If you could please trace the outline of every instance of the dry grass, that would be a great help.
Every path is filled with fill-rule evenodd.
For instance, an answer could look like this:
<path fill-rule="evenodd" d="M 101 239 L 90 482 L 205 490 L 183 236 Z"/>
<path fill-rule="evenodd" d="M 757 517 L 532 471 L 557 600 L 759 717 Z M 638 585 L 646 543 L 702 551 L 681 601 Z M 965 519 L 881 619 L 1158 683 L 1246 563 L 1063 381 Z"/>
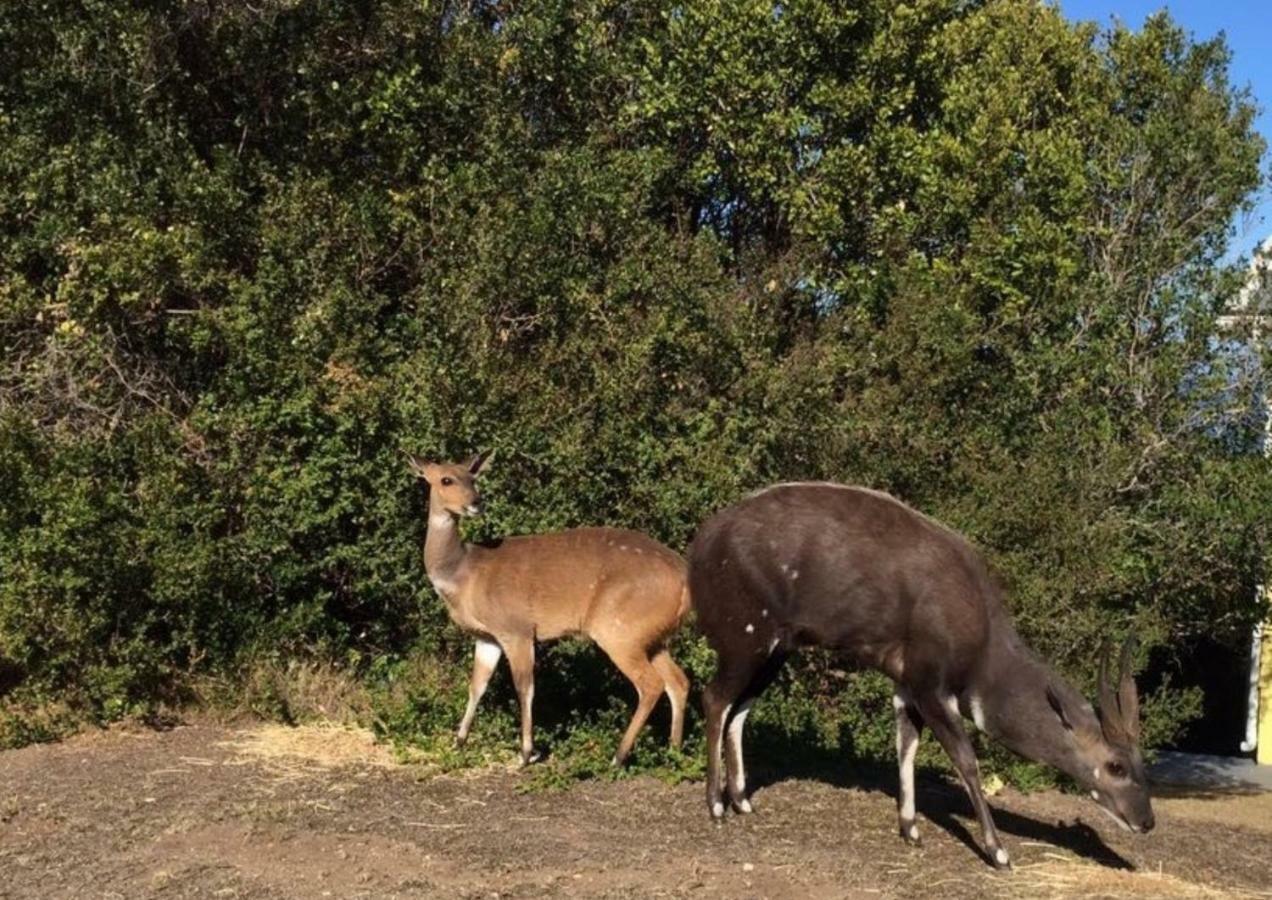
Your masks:
<path fill-rule="evenodd" d="M 1057 854 L 1046 854 L 1048 858 L 1045 862 L 1018 866 L 1012 880 L 1012 894 L 1042 898 L 1106 898 L 1110 900 L 1142 900 L 1146 898 L 1196 898 L 1203 900 L 1272 898 L 1272 891 L 1258 891 L 1208 885 L 1186 880 L 1172 874 L 1113 869 L 1105 866 Z"/>
<path fill-rule="evenodd" d="M 376 742 L 373 734 L 368 729 L 332 723 L 293 726 L 266 724 L 236 731 L 234 739 L 217 745 L 233 751 L 236 757 L 244 761 L 264 762 L 274 768 L 294 772 L 307 770 L 323 771 L 344 767 L 390 767 L 398 765 L 390 748 Z"/>
<path fill-rule="evenodd" d="M 1272 792 L 1243 794 L 1229 791 L 1225 792 L 1201 793 L 1163 790 L 1154 795 L 1153 801 L 1155 808 L 1167 817 L 1211 822 L 1272 833 Z"/>

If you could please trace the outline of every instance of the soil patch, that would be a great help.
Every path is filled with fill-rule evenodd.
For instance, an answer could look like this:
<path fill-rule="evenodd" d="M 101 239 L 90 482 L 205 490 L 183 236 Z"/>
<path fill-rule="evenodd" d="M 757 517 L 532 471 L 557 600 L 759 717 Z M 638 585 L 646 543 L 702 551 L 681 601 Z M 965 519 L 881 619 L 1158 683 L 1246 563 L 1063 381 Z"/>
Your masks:
<path fill-rule="evenodd" d="M 0 897 L 241 897 L 244 898 L 378 897 L 815 898 L 914 897 L 1272 897 L 1272 807 L 1266 795 L 1163 796 L 1157 805 L 1159 828 L 1149 836 L 1123 834 L 1083 798 L 1051 792 L 1027 795 L 1004 789 L 990 801 L 1016 869 L 1002 874 L 987 866 L 975 848 L 975 823 L 961 790 L 937 778 L 919 780 L 921 847 L 909 848 L 895 836 L 894 790 L 888 778 L 845 772 L 833 779 L 791 778 L 754 761 L 756 815 L 712 823 L 704 813 L 701 784 L 669 786 L 647 778 L 578 785 L 566 791 L 534 794 L 518 790 L 525 776 L 499 767 L 453 777 L 394 762 L 393 756 L 357 729 L 191 726 L 164 731 L 103 731 L 58 744 L 0 753 Z"/>

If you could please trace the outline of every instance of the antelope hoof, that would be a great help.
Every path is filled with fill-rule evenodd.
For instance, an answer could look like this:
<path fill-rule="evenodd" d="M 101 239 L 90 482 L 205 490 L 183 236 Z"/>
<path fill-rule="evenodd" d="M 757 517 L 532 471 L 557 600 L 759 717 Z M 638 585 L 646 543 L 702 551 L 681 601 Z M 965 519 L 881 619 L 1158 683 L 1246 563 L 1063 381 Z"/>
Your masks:
<path fill-rule="evenodd" d="M 1003 848 L 999 847 L 991 850 L 989 854 L 996 869 L 1006 870 L 1011 868 L 1009 857 L 1006 851 Z"/>
<path fill-rule="evenodd" d="M 718 822 L 723 820 L 725 809 L 723 802 L 719 800 L 716 800 L 711 803 L 709 811 L 712 819 Z"/>
<path fill-rule="evenodd" d="M 734 811 L 739 814 L 750 814 L 754 812 L 754 808 L 747 797 L 741 797 L 739 798 L 731 798 L 731 805 Z"/>
<path fill-rule="evenodd" d="M 541 758 L 541 753 L 535 749 L 527 753 L 523 751 L 521 755 L 521 767 L 523 768 L 533 764 L 539 762 Z"/>
<path fill-rule="evenodd" d="M 902 823 L 900 827 L 900 835 L 909 845 L 917 847 L 921 846 L 921 842 L 918 827 L 913 821 L 908 823 Z"/>
<path fill-rule="evenodd" d="M 458 748 L 463 748 L 466 744 L 468 737 L 467 733 L 461 733 L 456 733 L 455 740 L 455 746 Z"/>

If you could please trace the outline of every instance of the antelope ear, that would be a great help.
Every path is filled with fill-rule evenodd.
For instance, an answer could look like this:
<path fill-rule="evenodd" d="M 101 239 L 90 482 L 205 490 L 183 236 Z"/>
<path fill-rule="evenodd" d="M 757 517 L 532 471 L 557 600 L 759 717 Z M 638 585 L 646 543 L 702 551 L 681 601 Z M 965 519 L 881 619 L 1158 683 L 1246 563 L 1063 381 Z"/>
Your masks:
<path fill-rule="evenodd" d="M 1117 692 L 1118 709 L 1125 731 L 1132 741 L 1138 740 L 1140 729 L 1138 693 L 1133 671 L 1134 655 L 1138 641 L 1133 634 L 1128 636 L 1123 646 L 1120 663 L 1119 684 Z"/>
<path fill-rule="evenodd" d="M 1064 728 L 1071 732 L 1075 730 L 1072 720 L 1066 711 L 1063 703 L 1060 697 L 1051 684 L 1046 685 L 1046 696 L 1048 703 L 1059 719 Z"/>
<path fill-rule="evenodd" d="M 474 478 L 480 475 L 494 455 L 494 450 L 490 449 L 482 452 L 468 460 L 465 464 L 471 474 Z"/>

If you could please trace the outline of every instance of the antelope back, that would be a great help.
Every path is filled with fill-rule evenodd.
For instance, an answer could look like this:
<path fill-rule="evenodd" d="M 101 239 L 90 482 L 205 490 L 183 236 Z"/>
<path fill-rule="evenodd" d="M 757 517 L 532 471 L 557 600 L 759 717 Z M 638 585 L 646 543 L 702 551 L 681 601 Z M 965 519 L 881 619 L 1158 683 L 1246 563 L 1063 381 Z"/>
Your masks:
<path fill-rule="evenodd" d="M 775 642 L 829 646 L 902 681 L 934 682 L 962 676 L 973 666 L 986 639 L 997 593 L 976 554 L 962 538 L 889 496 L 864 489 L 818 483 L 780 485 L 754 495 L 708 520 L 695 538 L 689 552 L 690 593 L 700 626 L 717 651 L 758 652 Z"/>
<path fill-rule="evenodd" d="M 469 582 L 463 597 L 479 619 L 512 627 L 533 627 L 537 637 L 546 640 L 568 634 L 593 634 L 598 628 L 630 632 L 634 639 L 656 643 L 676 628 L 683 613 L 684 563 L 677 554 L 642 534 L 621 529 L 585 528 L 548 534 L 505 539 L 495 546 L 471 548 Z"/>

